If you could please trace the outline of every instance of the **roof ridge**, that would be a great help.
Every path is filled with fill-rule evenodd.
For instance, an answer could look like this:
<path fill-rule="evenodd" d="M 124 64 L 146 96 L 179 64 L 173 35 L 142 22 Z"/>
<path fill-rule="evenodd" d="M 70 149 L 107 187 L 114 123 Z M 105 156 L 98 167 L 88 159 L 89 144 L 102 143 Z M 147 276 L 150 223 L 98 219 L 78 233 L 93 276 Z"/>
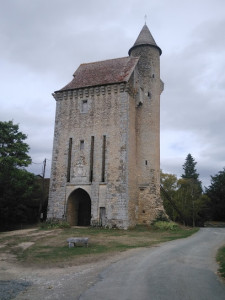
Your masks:
<path fill-rule="evenodd" d="M 65 86 L 58 91 L 72 90 L 73 89 L 102 85 L 111 84 L 115 83 L 128 82 L 129 79 L 134 69 L 137 64 L 139 59 L 138 57 L 127 56 L 125 57 L 117 58 L 94 62 L 86 63 L 81 64 L 74 73 L 72 81 Z"/>
<path fill-rule="evenodd" d="M 80 66 L 83 65 L 96 64 L 97 63 L 109 61 L 118 60 L 128 58 L 132 58 L 130 56 L 126 56 L 124 57 L 109 59 L 102 60 L 91 62 L 85 63 L 81 63 Z"/>

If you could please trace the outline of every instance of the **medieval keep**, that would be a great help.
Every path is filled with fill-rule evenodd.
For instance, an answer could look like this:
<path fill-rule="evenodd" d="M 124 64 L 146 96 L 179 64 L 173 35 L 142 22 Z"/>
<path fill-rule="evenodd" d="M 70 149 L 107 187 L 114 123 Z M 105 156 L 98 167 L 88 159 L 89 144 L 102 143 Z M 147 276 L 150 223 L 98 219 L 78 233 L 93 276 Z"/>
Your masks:
<path fill-rule="evenodd" d="M 162 52 L 149 31 L 148 26 L 144 25 L 136 41 L 129 51 L 129 56 L 120 58 L 84 64 L 80 65 L 73 75 L 73 80 L 64 87 L 53 94 L 56 101 L 56 113 L 50 189 L 48 219 L 54 218 L 67 220 L 71 225 L 85 225 L 115 227 L 126 229 L 137 224 L 148 224 L 164 215 L 164 210 L 160 196 L 160 95 L 163 90 L 163 83 L 160 78 L 160 56 Z"/>

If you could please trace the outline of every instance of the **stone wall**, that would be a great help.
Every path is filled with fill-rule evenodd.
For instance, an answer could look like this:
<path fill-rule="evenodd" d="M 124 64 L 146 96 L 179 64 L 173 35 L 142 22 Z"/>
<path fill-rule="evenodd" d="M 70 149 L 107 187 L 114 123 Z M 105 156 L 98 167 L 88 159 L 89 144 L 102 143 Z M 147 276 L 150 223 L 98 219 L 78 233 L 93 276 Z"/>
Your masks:
<path fill-rule="evenodd" d="M 61 92 L 54 94 L 56 101 L 56 117 L 52 169 L 49 203 L 49 218 L 62 218 L 67 216 L 67 200 L 71 192 L 75 189 L 83 186 L 88 192 L 91 198 L 92 204 L 92 224 L 98 224 L 99 220 L 99 207 L 105 204 L 106 209 L 107 225 L 127 228 L 129 224 L 127 207 L 128 201 L 127 157 L 128 153 L 127 148 L 128 140 L 129 94 L 125 91 L 126 85 L 117 85 L 87 89 L 70 92 Z M 106 135 L 105 168 L 105 182 L 102 182 L 102 158 L 103 136 Z M 93 165 L 93 175 L 92 182 L 90 182 L 90 167 L 91 137 L 94 136 Z M 67 176 L 69 148 L 69 142 L 72 138 L 70 177 L 69 183 Z M 87 100 L 88 107 L 86 112 L 82 112 L 82 101 Z M 83 149 L 80 149 L 82 140 L 84 142 Z"/>

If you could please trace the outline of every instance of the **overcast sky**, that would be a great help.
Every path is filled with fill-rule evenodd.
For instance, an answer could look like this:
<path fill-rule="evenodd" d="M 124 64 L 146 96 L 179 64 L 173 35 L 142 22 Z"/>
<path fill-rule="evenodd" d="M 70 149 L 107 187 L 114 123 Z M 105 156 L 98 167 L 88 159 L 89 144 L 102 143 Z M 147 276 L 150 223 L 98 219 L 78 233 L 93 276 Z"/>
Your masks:
<path fill-rule="evenodd" d="M 27 143 L 30 147 L 30 154 L 34 164 L 28 169 L 36 174 L 42 173 L 42 161 L 47 157 L 47 177 L 50 173 L 55 111 L 55 101 L 51 94 L 72 80 L 72 75 L 81 63 L 90 62 L 127 56 L 144 24 L 144 16 L 147 15 L 147 24 L 156 42 L 162 50 L 161 63 L 161 77 L 165 84 L 165 89 L 161 97 L 161 168 L 164 172 L 175 173 L 179 178 L 183 171 L 182 166 L 188 153 L 192 154 L 197 163 L 197 170 L 204 185 L 210 185 L 210 175 L 214 175 L 225 167 L 225 0 L 219 0 L 115 0 L 109 1 L 101 0 L 0 0 L 0 84 L 1 92 L 0 121 L 12 120 L 19 125 L 21 131 L 28 135 Z"/>

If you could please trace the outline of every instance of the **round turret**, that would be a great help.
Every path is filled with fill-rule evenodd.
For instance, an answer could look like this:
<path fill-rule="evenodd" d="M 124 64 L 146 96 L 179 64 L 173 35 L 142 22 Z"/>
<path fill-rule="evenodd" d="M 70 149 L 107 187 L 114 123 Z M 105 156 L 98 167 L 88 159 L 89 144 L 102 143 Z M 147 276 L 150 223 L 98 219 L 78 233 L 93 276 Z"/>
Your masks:
<path fill-rule="evenodd" d="M 137 48 L 141 46 L 147 46 L 154 47 L 158 49 L 160 55 L 162 54 L 162 50 L 160 48 L 156 43 L 146 24 L 145 24 L 142 29 L 136 41 L 132 47 L 130 49 L 128 53 L 130 57 L 131 54 L 132 56 L 132 51 Z"/>

